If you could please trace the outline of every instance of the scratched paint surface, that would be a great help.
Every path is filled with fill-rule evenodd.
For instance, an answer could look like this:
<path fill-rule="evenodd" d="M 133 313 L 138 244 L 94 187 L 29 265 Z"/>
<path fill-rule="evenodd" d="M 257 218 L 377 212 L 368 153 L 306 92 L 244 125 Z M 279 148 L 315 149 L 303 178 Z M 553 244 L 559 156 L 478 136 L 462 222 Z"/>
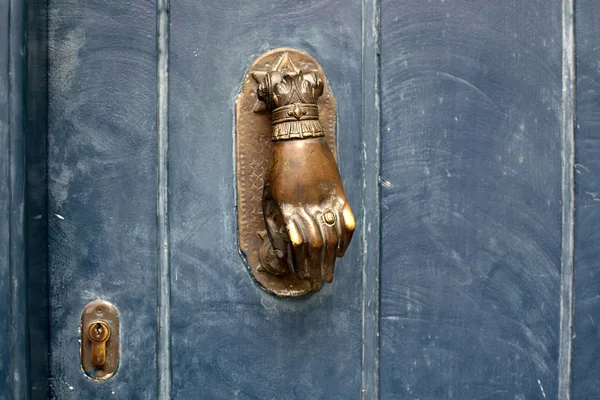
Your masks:
<path fill-rule="evenodd" d="M 258 1 L 250 2 L 228 1 L 206 4 L 195 1 L 171 3 L 171 26 L 169 188 L 171 239 L 173 398 L 188 399 L 199 396 L 212 399 L 260 399 L 359 398 L 361 381 L 361 304 L 360 235 L 358 231 L 344 259 L 337 261 L 334 283 L 308 297 L 292 300 L 281 300 L 263 292 L 252 280 L 237 251 L 232 124 L 235 98 L 247 68 L 256 57 L 267 49 L 284 46 L 306 50 L 321 63 L 338 103 L 338 152 L 342 177 L 350 200 L 360 221 L 360 190 L 361 8 L 359 2 L 324 1 L 301 5 L 293 1 Z"/>
<path fill-rule="evenodd" d="M 8 221 L 10 217 L 9 166 L 9 106 L 8 101 L 9 83 L 8 64 L 9 40 L 8 19 L 9 15 L 8 10 L 9 2 L 0 2 L 0 58 L 1 62 L 0 67 L 0 189 L 0 303 L 2 305 L 0 315 L 0 399 L 9 399 L 11 395 L 10 390 L 10 332 L 9 328 L 10 318 L 10 278 L 10 254 L 9 250 L 10 244 L 10 233 Z"/>
<path fill-rule="evenodd" d="M 597 2 L 588 0 L 578 0 L 576 4 L 576 45 L 577 63 L 576 67 L 577 83 L 576 154 L 576 176 L 575 262 L 574 289 L 575 294 L 572 375 L 572 387 L 573 399 L 600 399 L 600 345 L 600 272 L 598 266 L 600 255 L 600 231 L 598 227 L 600 219 L 600 116 L 598 112 L 600 101 L 600 70 L 598 62 L 600 58 L 599 33 L 600 9 Z"/>
<path fill-rule="evenodd" d="M 381 399 L 416 398 L 556 399 L 560 281 L 560 218 L 561 18 L 559 1 L 477 3 L 465 0 L 382 0 L 382 130 Z M 359 398 L 361 357 L 361 244 L 360 226 L 345 259 L 338 263 L 334 284 L 305 299 L 279 300 L 258 290 L 237 255 L 232 127 L 234 100 L 246 68 L 263 50 L 281 46 L 300 47 L 322 63 L 338 102 L 340 168 L 359 222 L 361 198 L 361 3 L 330 0 L 311 4 L 225 1 L 205 5 L 188 0 L 171 4 L 171 26 L 169 190 L 172 255 L 173 397 L 182 399 Z M 48 209 L 51 337 L 50 373 L 52 398 L 156 398 L 156 15 L 155 3 L 110 0 L 105 2 L 49 1 Z M 578 43 L 577 196 L 575 270 L 575 336 L 573 351 L 573 399 L 599 397 L 597 339 L 600 308 L 596 275 L 598 184 L 597 111 L 597 7 L 592 0 L 577 1 Z M 79 369 L 77 330 L 81 308 L 98 297 L 113 301 L 123 314 L 122 366 L 115 379 L 99 386 L 85 378 Z M 9 354 L 8 312 L 0 317 L 0 399 L 7 398 Z M 9 304 L 8 226 L 0 223 L 0 299 Z M 6 98 L 0 96 L 0 171 L 8 171 L 8 119 Z M 8 220 L 8 176 L 0 176 L 0 221 Z M 5 63 L 0 66 L 0 94 L 9 90 Z M 0 55 L 8 54 L 6 30 L 0 31 Z"/>
<path fill-rule="evenodd" d="M 30 380 L 32 399 L 46 399 L 48 394 L 49 313 L 48 308 L 49 301 L 48 284 L 48 231 L 46 210 L 47 204 L 47 122 L 47 8 L 47 0 L 33 0 L 28 2 L 29 12 L 27 67 L 28 78 L 27 85 L 27 113 L 28 117 L 26 150 L 27 154 L 27 193 L 26 216 L 27 244 L 29 329 L 30 339 Z"/>
<path fill-rule="evenodd" d="M 485 2 L 460 1 L 383 0 L 381 65 L 382 87 L 382 250 L 381 273 L 381 398 L 458 399 L 556 399 L 559 321 L 561 212 L 561 25 L 560 2 Z"/>
<path fill-rule="evenodd" d="M 155 7 L 153 3 L 115 0 L 99 2 L 74 1 L 49 2 L 49 141 L 48 158 L 49 190 L 49 249 L 51 333 L 50 371 L 52 397 L 59 399 L 109 398 L 156 399 L 156 368 L 155 363 L 156 323 L 156 96 Z M 113 380 L 98 384 L 86 378 L 80 369 L 78 331 L 81 312 L 87 303 L 97 299 L 105 299 L 116 305 L 121 315 L 121 366 Z"/>

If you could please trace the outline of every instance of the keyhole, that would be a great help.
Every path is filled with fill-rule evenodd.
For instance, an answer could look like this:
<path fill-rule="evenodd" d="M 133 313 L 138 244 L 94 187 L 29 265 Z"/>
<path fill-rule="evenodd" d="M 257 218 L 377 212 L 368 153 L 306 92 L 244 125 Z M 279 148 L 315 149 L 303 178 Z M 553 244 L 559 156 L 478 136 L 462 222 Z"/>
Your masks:
<path fill-rule="evenodd" d="M 97 322 L 90 324 L 88 335 L 92 342 L 91 344 L 92 362 L 95 366 L 99 367 L 103 366 L 106 362 L 106 343 L 110 336 L 110 329 L 106 323 L 101 321 L 97 321 Z"/>
<path fill-rule="evenodd" d="M 107 324 L 104 322 L 97 321 L 99 322 L 92 323 L 89 328 L 88 332 L 90 339 L 98 343 L 107 341 L 110 335 L 110 330 Z"/>
<path fill-rule="evenodd" d="M 96 338 L 98 339 L 102 337 L 103 332 L 103 328 L 101 324 L 96 324 L 95 326 L 95 330 Z"/>

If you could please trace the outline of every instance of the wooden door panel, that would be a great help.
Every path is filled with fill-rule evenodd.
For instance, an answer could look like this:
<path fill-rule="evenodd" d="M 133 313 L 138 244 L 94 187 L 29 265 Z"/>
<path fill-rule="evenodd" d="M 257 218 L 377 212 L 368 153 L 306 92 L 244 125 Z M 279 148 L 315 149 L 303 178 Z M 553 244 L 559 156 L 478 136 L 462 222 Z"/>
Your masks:
<path fill-rule="evenodd" d="M 382 160 L 381 363 L 381 399 L 411 398 L 504 399 L 556 398 L 559 324 L 561 229 L 561 2 L 509 2 L 439 1 L 381 1 Z"/>
<path fill-rule="evenodd" d="M 537 399 L 600 398 L 598 336 L 600 306 L 597 273 L 598 171 L 598 30 L 599 8 L 593 0 L 576 0 L 576 20 L 569 13 L 574 0 L 504 2 L 395 0 L 253 1 L 179 1 L 162 10 L 163 1 L 130 0 L 30 2 L 14 1 L 0 3 L 0 304 L 0 399 L 44 398 L 49 388 L 50 398 L 307 399 Z M 265 50 L 286 46 L 305 50 L 321 63 L 338 104 L 338 164 L 358 225 L 347 256 L 337 262 L 334 283 L 305 298 L 279 299 L 262 291 L 248 274 L 237 245 L 234 122 L 235 99 L 249 64 Z M 121 314 L 121 365 L 115 377 L 101 385 L 86 378 L 80 369 L 78 331 L 82 308 L 97 298 L 116 304 Z M 576 21 L 576 49 L 568 34 Z M 164 232 L 169 247 L 158 246 Z M 577 52 L 576 75 L 570 68 Z M 160 65 L 168 58 L 168 74 Z M 166 190 L 166 215 L 161 211 Z"/>
<path fill-rule="evenodd" d="M 156 287 L 157 281 L 156 204 L 156 15 L 154 2 L 116 0 L 99 2 L 51 1 L 49 5 L 49 138 L 48 161 L 49 187 L 49 246 L 52 394 L 60 399 L 109 398 L 155 399 L 157 395 L 155 350 L 156 344 Z M 85 377 L 80 368 L 78 333 L 81 313 L 86 304 L 97 299 L 108 300 L 118 307 L 121 318 L 121 358 L 119 371 L 113 379 L 100 385 Z"/>
<path fill-rule="evenodd" d="M 11 135 L 10 122 L 10 116 L 9 89 L 11 85 L 11 78 L 9 74 L 9 40 L 10 36 L 9 25 L 9 2 L 2 2 L 0 6 L 0 27 L 0 53 L 3 57 L 0 67 L 0 122 L 0 171 L 5 171 L 0 176 L 0 219 L 3 223 L 0 226 L 0 272 L 0 302 L 7 305 L 11 305 L 11 252 L 10 248 L 11 242 L 11 189 L 12 184 L 9 172 L 11 168 L 10 139 Z M 0 311 L 0 399 L 9 399 L 12 394 L 10 386 L 12 381 L 11 370 L 11 328 L 11 311 L 9 307 Z"/>
<path fill-rule="evenodd" d="M 23 398 L 29 394 L 29 342 L 27 296 L 26 215 L 26 136 L 27 120 L 26 107 L 27 95 L 26 46 L 27 7 L 23 3 L 3 1 L 0 5 L 0 399 Z"/>
<path fill-rule="evenodd" d="M 600 370 L 600 348 L 598 344 L 600 333 L 598 326 L 600 315 L 600 276 L 598 270 L 598 261 L 600 257 L 600 230 L 598 229 L 600 218 L 600 115 L 598 111 L 600 102 L 600 71 L 598 67 L 600 49 L 598 45 L 600 12 L 597 1 L 579 0 L 575 3 L 576 15 L 576 47 L 575 52 L 577 56 L 576 73 L 576 99 L 575 154 L 576 206 L 574 232 L 575 243 L 574 260 L 574 318 L 572 368 L 572 399 L 600 399 L 600 382 L 597 375 Z"/>
<path fill-rule="evenodd" d="M 238 252 L 235 196 L 233 123 L 236 96 L 248 67 L 255 57 L 268 49 L 285 46 L 307 51 L 321 63 L 338 104 L 338 154 L 341 173 L 349 199 L 359 221 L 361 198 L 360 130 L 361 122 L 361 7 L 359 2 L 327 1 L 299 4 L 293 1 L 213 2 L 182 1 L 171 3 L 169 117 L 169 209 L 171 252 L 171 301 L 173 398 L 248 399 L 284 398 L 359 398 L 361 386 L 361 236 L 358 231 L 345 257 L 337 262 L 334 282 L 313 295 L 298 299 L 279 299 L 262 291 L 253 281 Z"/>

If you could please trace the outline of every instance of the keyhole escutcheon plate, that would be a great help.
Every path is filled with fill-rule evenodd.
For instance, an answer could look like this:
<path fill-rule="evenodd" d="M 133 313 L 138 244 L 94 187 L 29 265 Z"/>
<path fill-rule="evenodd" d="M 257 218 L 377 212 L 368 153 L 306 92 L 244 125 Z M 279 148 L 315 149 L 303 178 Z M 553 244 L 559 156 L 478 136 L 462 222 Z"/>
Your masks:
<path fill-rule="evenodd" d="M 108 379 L 114 375 L 119 365 L 120 351 L 120 328 L 119 313 L 115 306 L 108 302 L 101 300 L 97 300 L 88 304 L 84 309 L 82 313 L 80 332 L 80 340 L 81 346 L 80 350 L 82 371 L 90 378 L 101 381 Z"/>

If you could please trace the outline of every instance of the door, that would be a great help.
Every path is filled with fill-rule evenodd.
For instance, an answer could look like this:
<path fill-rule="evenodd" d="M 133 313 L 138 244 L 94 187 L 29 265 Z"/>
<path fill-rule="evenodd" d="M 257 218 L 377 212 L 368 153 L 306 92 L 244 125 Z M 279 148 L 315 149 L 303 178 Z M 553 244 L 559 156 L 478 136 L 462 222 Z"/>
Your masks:
<path fill-rule="evenodd" d="M 2 298 L 0 349 L 0 398 L 251 399 L 600 399 L 598 328 L 600 280 L 596 279 L 598 205 L 597 109 L 598 100 L 597 35 L 600 10 L 592 0 L 482 3 L 465 0 L 182 2 L 52 0 L 47 3 L 3 2 L 1 45 L 1 168 L 0 294 Z M 308 52 L 321 66 L 337 104 L 337 166 L 356 219 L 356 231 L 345 256 L 336 262 L 335 279 L 316 293 L 292 299 L 270 295 L 255 282 L 238 247 L 236 172 L 236 101 L 251 63 L 262 53 L 283 46 Z M 88 378 L 81 369 L 80 334 L 82 310 L 93 300 L 107 300 L 119 310 L 119 368 L 114 376 L 102 382 Z"/>

